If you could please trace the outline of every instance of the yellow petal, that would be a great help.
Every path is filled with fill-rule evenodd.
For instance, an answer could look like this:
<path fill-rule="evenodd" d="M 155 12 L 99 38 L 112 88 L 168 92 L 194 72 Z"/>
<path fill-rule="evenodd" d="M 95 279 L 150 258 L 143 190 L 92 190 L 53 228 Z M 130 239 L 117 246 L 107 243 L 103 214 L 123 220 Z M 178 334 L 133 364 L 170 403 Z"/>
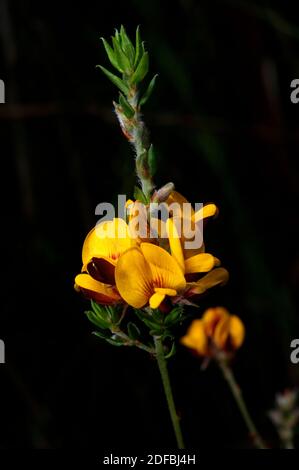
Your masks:
<path fill-rule="evenodd" d="M 205 332 L 204 327 L 202 320 L 194 320 L 191 324 L 185 336 L 181 338 L 181 343 L 187 347 L 194 349 L 201 355 L 206 355 L 208 351 L 208 340 Z"/>
<path fill-rule="evenodd" d="M 134 240 L 130 236 L 128 227 L 125 221 L 120 218 L 116 218 L 111 221 L 107 221 L 97 224 L 88 234 L 83 244 L 82 255 L 83 267 L 94 257 L 106 257 L 116 260 L 120 255 L 122 253 L 135 244 Z"/>
<path fill-rule="evenodd" d="M 224 318 L 229 318 L 229 313 L 225 308 L 221 307 L 216 307 L 214 308 L 210 308 L 205 311 L 202 318 L 205 328 L 205 330 L 208 336 L 213 336 L 215 328 L 218 322 Z"/>
<path fill-rule="evenodd" d="M 234 315 L 230 315 L 230 339 L 232 346 L 234 349 L 238 349 L 242 344 L 244 340 L 245 334 L 245 328 L 243 323 L 240 319 L 240 318 Z"/>
<path fill-rule="evenodd" d="M 159 307 L 161 303 L 165 298 L 165 294 L 159 293 L 155 293 L 150 297 L 149 304 L 152 309 L 155 309 Z"/>
<path fill-rule="evenodd" d="M 177 295 L 177 291 L 173 289 L 165 288 L 154 288 L 154 291 L 157 293 L 163 294 L 169 296 L 175 296 Z"/>
<path fill-rule="evenodd" d="M 215 268 L 200 279 L 196 283 L 192 283 L 190 288 L 187 293 L 187 297 L 194 295 L 198 295 L 203 293 L 207 290 L 217 285 L 221 285 L 227 282 L 229 277 L 228 271 L 223 268 Z"/>
<path fill-rule="evenodd" d="M 173 219 L 168 218 L 166 222 L 166 228 L 170 246 L 171 253 L 179 265 L 183 273 L 185 270 L 185 266 L 183 252 L 181 244 L 181 241 L 175 224 L 173 220 Z"/>
<path fill-rule="evenodd" d="M 185 272 L 188 273 L 193 273 L 208 272 L 214 267 L 215 259 L 211 254 L 205 253 L 200 253 L 185 260 Z"/>
<path fill-rule="evenodd" d="M 75 288 L 83 291 L 83 292 L 87 297 L 93 299 L 99 303 L 106 304 L 116 303 L 114 302 L 121 300 L 120 296 L 113 287 L 104 284 L 94 279 L 88 274 L 78 274 L 75 279 Z"/>
<path fill-rule="evenodd" d="M 215 327 L 215 329 L 212 338 L 216 346 L 220 349 L 225 349 L 226 344 L 229 336 L 230 320 L 229 316 L 223 316 L 217 323 Z"/>
<path fill-rule="evenodd" d="M 194 214 L 192 218 L 193 221 L 195 222 L 199 222 L 199 221 L 208 217 L 214 216 L 217 212 L 217 206 L 214 204 L 207 204 L 197 211 Z"/>
<path fill-rule="evenodd" d="M 181 207 L 182 205 L 182 208 L 184 203 L 188 203 L 188 201 L 186 198 L 176 191 L 172 191 L 168 198 L 167 199 L 166 203 L 169 205 L 173 203 L 173 202 L 178 203 Z"/>
<path fill-rule="evenodd" d="M 136 308 L 140 308 L 147 304 L 150 298 L 154 292 L 152 275 L 150 267 L 145 258 L 141 250 L 137 247 L 133 247 L 121 255 L 117 263 L 115 273 L 116 285 L 119 292 L 123 299 L 130 305 Z"/>
<path fill-rule="evenodd" d="M 154 287 L 166 288 L 173 289 L 177 291 L 181 291 L 185 288 L 186 284 L 184 276 L 180 267 L 174 258 L 165 250 L 158 246 L 148 243 L 142 243 L 140 246 L 143 254 L 149 265 L 151 270 Z"/>

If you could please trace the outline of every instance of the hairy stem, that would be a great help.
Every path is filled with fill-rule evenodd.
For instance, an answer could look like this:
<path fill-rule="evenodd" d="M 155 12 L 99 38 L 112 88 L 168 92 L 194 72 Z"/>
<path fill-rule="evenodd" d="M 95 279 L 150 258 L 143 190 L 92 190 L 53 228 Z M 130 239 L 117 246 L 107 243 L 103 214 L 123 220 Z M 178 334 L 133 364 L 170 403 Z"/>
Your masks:
<path fill-rule="evenodd" d="M 229 386 L 233 395 L 240 412 L 245 422 L 248 429 L 253 442 L 256 448 L 261 449 L 267 449 L 260 435 L 257 430 L 253 421 L 249 413 L 240 388 L 235 378 L 232 370 L 225 360 L 220 360 L 216 361 L 223 373 L 223 375 Z"/>

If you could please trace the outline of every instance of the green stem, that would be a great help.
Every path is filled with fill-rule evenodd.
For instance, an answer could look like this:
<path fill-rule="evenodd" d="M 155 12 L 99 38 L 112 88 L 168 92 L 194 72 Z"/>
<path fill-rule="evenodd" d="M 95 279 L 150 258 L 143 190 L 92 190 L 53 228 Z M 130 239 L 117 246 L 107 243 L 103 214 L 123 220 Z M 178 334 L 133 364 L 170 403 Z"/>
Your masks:
<path fill-rule="evenodd" d="M 267 449 L 260 435 L 257 430 L 253 421 L 249 413 L 240 388 L 238 384 L 230 367 L 225 360 L 217 360 L 217 362 L 223 373 L 223 375 L 227 382 L 229 386 L 234 397 L 241 414 L 244 420 L 249 431 L 251 437 L 256 448 L 261 449 Z"/>
<path fill-rule="evenodd" d="M 165 394 L 172 423 L 177 443 L 179 449 L 183 449 L 185 448 L 183 439 L 179 419 L 176 410 L 169 377 L 166 360 L 165 359 L 161 337 L 156 336 L 154 337 L 156 352 L 156 356 L 161 376 Z"/>

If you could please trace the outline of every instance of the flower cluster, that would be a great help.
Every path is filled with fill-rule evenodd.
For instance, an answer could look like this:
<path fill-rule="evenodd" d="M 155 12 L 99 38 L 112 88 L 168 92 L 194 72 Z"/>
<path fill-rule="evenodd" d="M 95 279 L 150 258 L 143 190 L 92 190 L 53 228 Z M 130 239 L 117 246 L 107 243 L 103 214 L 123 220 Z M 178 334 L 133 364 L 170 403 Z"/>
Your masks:
<path fill-rule="evenodd" d="M 205 311 L 202 318 L 194 320 L 191 324 L 185 336 L 181 339 L 181 343 L 187 347 L 190 348 L 200 355 L 208 357 L 217 357 L 221 353 L 230 354 L 240 347 L 244 341 L 245 329 L 243 324 L 239 317 L 232 315 L 223 307 L 217 307 L 215 308 L 210 308 Z"/>
<path fill-rule="evenodd" d="M 216 285 L 224 283 L 228 277 L 227 271 L 219 266 L 219 260 L 212 255 L 205 252 L 203 243 L 198 249 L 187 250 L 184 246 L 184 235 L 179 235 L 178 225 L 184 222 L 170 213 L 166 221 L 156 221 L 157 231 L 156 237 L 140 238 L 134 231 L 132 212 L 138 202 L 130 203 L 127 220 L 118 218 L 100 223 L 91 230 L 84 241 L 82 253 L 82 272 L 75 278 L 75 288 L 84 293 L 86 297 L 104 305 L 111 305 L 119 303 L 124 303 L 136 308 L 142 308 L 148 306 L 154 309 L 159 308 L 163 311 L 169 311 L 171 304 L 192 304 L 208 289 Z M 210 204 L 195 212 L 191 212 L 190 218 L 195 227 L 202 220 L 214 215 L 217 210 L 215 204 Z M 173 190 L 167 199 L 166 205 L 174 201 L 181 203 L 187 200 Z M 162 237 L 162 230 L 167 236 Z"/>

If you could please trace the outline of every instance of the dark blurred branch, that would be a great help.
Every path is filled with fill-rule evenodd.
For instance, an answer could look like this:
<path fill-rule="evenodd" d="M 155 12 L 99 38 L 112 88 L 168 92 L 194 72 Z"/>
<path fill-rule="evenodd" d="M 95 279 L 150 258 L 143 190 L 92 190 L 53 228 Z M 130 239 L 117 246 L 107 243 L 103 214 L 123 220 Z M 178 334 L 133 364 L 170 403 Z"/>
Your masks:
<path fill-rule="evenodd" d="M 10 103 L 17 103 L 19 100 L 19 89 L 17 80 L 15 74 L 15 70 L 17 62 L 17 53 L 16 40 L 7 0 L 0 0 L 0 37 L 2 41 L 2 45 L 6 74 L 7 79 L 6 88 L 6 101 Z M 21 203 L 23 211 L 27 218 L 32 219 L 34 210 L 31 179 L 27 149 L 27 142 L 26 133 L 23 122 L 18 120 L 13 119 L 11 123 L 12 146 L 13 146 L 16 162 L 16 166 L 20 184 L 21 198 Z M 11 112 L 11 109 L 8 105 L 7 112 Z"/>
<path fill-rule="evenodd" d="M 256 4 L 252 2 L 241 0 L 225 0 L 230 4 L 236 7 L 241 9 L 250 15 L 265 21 L 277 31 L 281 33 L 296 39 L 299 39 L 299 28 L 295 25 L 292 24 L 281 15 L 277 11 L 270 7 Z"/>
<path fill-rule="evenodd" d="M 269 142 L 276 142 L 281 139 L 281 134 L 282 130 L 278 123 L 274 123 L 272 120 L 268 122 L 261 122 L 252 126 L 240 123 L 240 121 L 232 122 L 228 122 L 228 120 L 213 116 L 198 116 L 191 114 L 175 114 L 165 111 L 158 114 L 148 113 L 149 121 L 154 125 L 165 127 L 178 127 L 202 130 L 208 129 L 219 134 L 237 134 L 241 133 L 247 135 L 255 136 Z M 0 106 L 0 120 L 20 120 L 65 115 L 76 116 L 85 114 L 101 118 L 105 122 L 116 126 L 117 122 L 113 113 L 109 107 L 103 107 L 92 104 L 80 107 L 80 106 L 55 102 L 40 104 L 8 104 Z M 284 136 L 291 140 L 297 141 L 299 138 L 299 126 L 290 131 L 287 129 L 283 129 Z"/>

